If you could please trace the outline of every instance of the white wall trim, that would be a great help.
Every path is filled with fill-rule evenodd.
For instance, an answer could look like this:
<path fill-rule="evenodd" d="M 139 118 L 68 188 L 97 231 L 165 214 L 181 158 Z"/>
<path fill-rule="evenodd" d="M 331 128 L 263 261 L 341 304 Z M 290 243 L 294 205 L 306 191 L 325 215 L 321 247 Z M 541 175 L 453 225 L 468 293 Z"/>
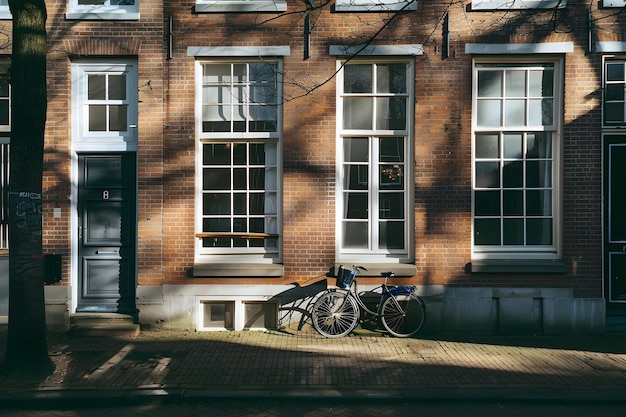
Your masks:
<path fill-rule="evenodd" d="M 187 50 L 187 55 L 197 57 L 247 57 L 270 56 L 290 56 L 290 46 L 236 46 L 214 47 L 190 46 Z"/>
<path fill-rule="evenodd" d="M 465 44 L 465 53 L 470 54 L 544 54 L 567 53 L 573 52 L 574 45 L 573 42 L 549 42 L 545 43 L 510 44 L 487 44 L 471 43 Z"/>
<path fill-rule="evenodd" d="M 419 44 L 407 44 L 405 45 L 330 45 L 329 50 L 329 54 L 332 56 L 345 56 L 356 55 L 356 54 L 365 56 L 370 55 L 392 55 L 396 56 L 401 55 L 423 55 L 424 52 L 423 45 Z"/>

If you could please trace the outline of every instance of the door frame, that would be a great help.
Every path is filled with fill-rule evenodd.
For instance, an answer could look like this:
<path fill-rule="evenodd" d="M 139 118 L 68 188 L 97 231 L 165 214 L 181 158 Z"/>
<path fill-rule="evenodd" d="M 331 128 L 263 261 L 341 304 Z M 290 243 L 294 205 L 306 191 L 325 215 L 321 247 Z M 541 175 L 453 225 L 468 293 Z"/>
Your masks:
<path fill-rule="evenodd" d="M 626 316 L 626 301 L 611 301 L 611 269 L 610 256 L 617 254 L 622 254 L 626 257 L 626 242 L 622 243 L 617 242 L 612 244 L 608 242 L 609 228 L 609 202 L 610 168 L 610 145 L 623 145 L 626 149 L 626 133 L 622 132 L 615 132 L 602 134 L 602 289 L 605 300 L 607 316 L 615 315 L 622 316 Z M 616 251 L 609 247 L 611 245 L 622 245 L 622 251 Z"/>
<path fill-rule="evenodd" d="M 135 158 L 135 174 L 134 187 L 137 193 L 138 187 L 138 165 L 136 149 L 120 149 L 117 147 L 106 149 L 96 149 L 96 147 L 89 147 L 88 149 L 74 150 L 71 155 L 71 194 L 70 198 L 71 214 L 70 224 L 71 226 L 71 235 L 70 290 L 71 300 L 69 314 L 75 314 L 78 306 L 79 292 L 79 273 L 80 269 L 79 246 L 79 213 L 78 198 L 79 168 L 79 155 L 84 154 L 90 154 L 94 155 L 101 154 L 117 154 L 124 153 L 133 154 Z M 133 258 L 134 284 L 136 290 L 138 283 L 138 230 L 135 226 L 134 237 L 134 254 Z M 138 218 L 138 199 L 135 195 L 134 204 L 135 219 L 131 220 L 137 224 Z"/>

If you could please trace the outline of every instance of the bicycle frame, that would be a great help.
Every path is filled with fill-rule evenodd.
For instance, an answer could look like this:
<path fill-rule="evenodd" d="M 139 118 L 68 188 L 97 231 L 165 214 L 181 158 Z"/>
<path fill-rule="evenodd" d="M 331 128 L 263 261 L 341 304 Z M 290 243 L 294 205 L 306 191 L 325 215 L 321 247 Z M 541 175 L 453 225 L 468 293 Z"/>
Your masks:
<path fill-rule="evenodd" d="M 333 291 L 345 291 L 348 296 L 352 295 L 355 299 L 358 305 L 364 312 L 377 318 L 381 316 L 380 308 L 384 299 L 388 297 L 392 298 L 397 307 L 399 307 L 395 295 L 394 297 L 387 285 L 388 278 L 393 275 L 384 275 L 384 282 L 370 291 L 377 294 L 376 290 L 381 289 L 380 296 L 376 305 L 378 311 L 371 311 L 362 300 L 358 292 L 358 289 L 356 276 L 359 269 L 368 270 L 363 267 L 357 266 L 353 266 L 353 270 L 355 274 L 354 279 L 349 289 L 342 289 L 338 288 Z"/>

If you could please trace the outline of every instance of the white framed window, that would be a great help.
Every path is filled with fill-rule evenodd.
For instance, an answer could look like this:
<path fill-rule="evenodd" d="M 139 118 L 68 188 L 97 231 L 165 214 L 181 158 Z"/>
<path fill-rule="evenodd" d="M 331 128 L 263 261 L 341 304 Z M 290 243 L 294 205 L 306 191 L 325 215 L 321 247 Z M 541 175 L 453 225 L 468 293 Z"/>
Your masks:
<path fill-rule="evenodd" d="M 0 20 L 11 20 L 12 18 L 8 2 L 8 0 L 0 0 Z"/>
<path fill-rule="evenodd" d="M 601 3 L 603 8 L 615 8 L 622 7 L 626 6 L 626 0 L 602 0 Z"/>
<path fill-rule="evenodd" d="M 559 163 L 562 117 L 562 60 L 505 61 L 500 60 L 475 60 L 473 71 L 473 225 L 473 258 L 556 258 L 559 250 L 560 190 Z"/>
<path fill-rule="evenodd" d="M 69 0 L 68 11 L 66 14 L 66 19 L 81 20 L 139 20 L 139 15 L 138 0 Z"/>
<path fill-rule="evenodd" d="M 243 262 L 274 263 L 280 261 L 281 181 L 282 89 L 281 84 L 281 61 L 273 59 L 243 59 L 232 61 L 196 61 L 197 157 L 196 232 L 198 239 L 196 262 Z"/>
<path fill-rule="evenodd" d="M 287 10 L 287 4 L 286 0 L 197 0 L 193 10 L 197 13 L 214 13 L 237 12 L 283 12 Z"/>
<path fill-rule="evenodd" d="M 335 5 L 335 10 L 341 12 L 348 11 L 346 12 L 355 11 L 379 11 L 383 12 L 394 11 L 410 11 L 417 10 L 417 0 L 336 0 Z"/>
<path fill-rule="evenodd" d="M 414 63 L 405 59 L 394 59 L 373 61 L 353 59 L 348 62 L 341 61 L 337 81 L 338 90 L 337 195 L 337 260 L 341 262 L 355 261 L 382 262 L 412 262 L 413 227 L 412 212 L 412 167 L 413 83 Z"/>
<path fill-rule="evenodd" d="M 606 127 L 622 127 L 626 125 L 626 60 L 622 59 L 609 58 L 604 60 L 603 83 L 603 125 Z"/>
<path fill-rule="evenodd" d="M 135 62 L 125 61 L 110 61 L 112 62 L 84 61 L 72 63 L 72 74 L 73 82 L 72 93 L 73 139 L 75 143 L 93 143 L 117 145 L 126 144 L 136 147 L 137 135 L 137 107 L 138 103 L 137 88 L 137 66 Z"/>
<path fill-rule="evenodd" d="M 471 6 L 471 10 L 500 10 L 504 11 L 509 10 L 540 9 L 547 9 L 562 8 L 567 5 L 567 0 L 472 0 Z"/>

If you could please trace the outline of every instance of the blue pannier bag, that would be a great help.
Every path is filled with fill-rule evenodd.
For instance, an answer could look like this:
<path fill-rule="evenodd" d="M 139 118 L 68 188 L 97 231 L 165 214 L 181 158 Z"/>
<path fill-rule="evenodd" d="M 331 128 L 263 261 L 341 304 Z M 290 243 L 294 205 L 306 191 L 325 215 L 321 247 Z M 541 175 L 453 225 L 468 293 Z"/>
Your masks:
<path fill-rule="evenodd" d="M 404 295 L 412 293 L 415 289 L 417 287 L 413 286 L 390 286 L 389 288 L 389 292 L 393 295 Z"/>

